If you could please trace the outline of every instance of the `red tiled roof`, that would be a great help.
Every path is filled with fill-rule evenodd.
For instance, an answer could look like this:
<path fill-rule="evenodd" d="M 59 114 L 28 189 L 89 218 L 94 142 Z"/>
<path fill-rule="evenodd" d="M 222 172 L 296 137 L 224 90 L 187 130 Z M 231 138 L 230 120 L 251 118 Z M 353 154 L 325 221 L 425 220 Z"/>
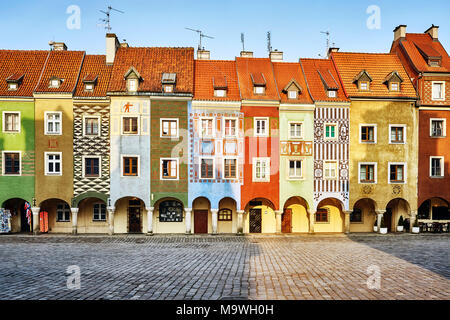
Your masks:
<path fill-rule="evenodd" d="M 8 96 L 33 97 L 33 91 L 37 85 L 49 53 L 48 51 L 34 51 L 12 50 L 0 50 L 0 96 Z M 17 91 L 9 91 L 8 88 L 7 79 L 16 79 L 23 75 L 23 77 Z"/>
<path fill-rule="evenodd" d="M 233 101 L 241 101 L 235 61 L 211 60 L 195 60 L 194 100 L 199 100 Z M 214 97 L 214 86 L 224 86 L 224 81 L 226 81 L 227 91 L 227 97 Z"/>
<path fill-rule="evenodd" d="M 147 48 L 141 47 L 122 47 L 117 50 L 108 92 L 126 92 L 126 82 L 123 75 L 133 66 L 142 78 L 138 88 L 138 92 L 153 92 L 162 93 L 162 77 L 163 73 L 176 73 L 176 83 L 174 93 L 193 93 L 194 55 L 194 48 L 176 48 L 154 47 Z"/>
<path fill-rule="evenodd" d="M 297 103 L 314 104 L 309 94 L 304 76 L 301 70 L 300 63 L 277 62 L 273 62 L 273 67 L 281 101 L 287 103 Z M 288 84 L 293 82 L 293 81 L 301 87 L 302 92 L 297 95 L 297 99 L 288 99 L 287 93 L 283 92 L 284 89 Z"/>
<path fill-rule="evenodd" d="M 412 83 L 398 57 L 394 54 L 354 53 L 334 52 L 331 56 L 340 75 L 348 97 L 380 97 L 403 98 L 416 98 L 417 95 Z M 394 71 L 396 71 L 404 81 L 401 84 L 401 88 L 400 92 L 394 92 L 389 90 L 388 86 L 385 82 L 386 76 Z M 361 92 L 358 88 L 355 78 L 362 70 L 366 70 L 372 79 L 370 86 L 370 91 L 366 92 Z"/>
<path fill-rule="evenodd" d="M 316 101 L 336 102 L 349 101 L 346 96 L 344 91 L 338 74 L 332 61 L 328 59 L 301 59 L 300 61 L 312 99 Z M 327 82 L 329 86 L 337 86 L 337 91 L 336 98 L 332 98 L 328 97 L 327 86 Z"/>
<path fill-rule="evenodd" d="M 87 98 L 92 97 L 106 97 L 106 94 L 110 79 L 112 70 L 112 66 L 106 65 L 106 55 L 86 55 L 84 60 L 82 69 L 80 75 L 80 80 L 77 85 L 75 95 L 73 96 L 79 97 L 83 97 Z M 97 78 L 93 92 L 85 92 L 85 85 L 84 81 L 93 81 Z"/>
<path fill-rule="evenodd" d="M 83 51 L 51 51 L 40 81 L 35 91 L 38 93 L 73 93 L 76 87 L 85 52 Z M 50 79 L 55 77 L 63 80 L 59 88 L 49 88 Z"/>
<path fill-rule="evenodd" d="M 242 98 L 252 100 L 280 100 L 277 87 L 274 76 L 272 64 L 270 58 L 246 58 L 236 57 L 236 63 L 240 89 Z M 252 74 L 255 81 L 262 81 L 259 77 L 263 76 L 266 84 L 265 95 L 255 95 L 253 87 Z M 259 76 L 256 74 L 263 74 Z"/>

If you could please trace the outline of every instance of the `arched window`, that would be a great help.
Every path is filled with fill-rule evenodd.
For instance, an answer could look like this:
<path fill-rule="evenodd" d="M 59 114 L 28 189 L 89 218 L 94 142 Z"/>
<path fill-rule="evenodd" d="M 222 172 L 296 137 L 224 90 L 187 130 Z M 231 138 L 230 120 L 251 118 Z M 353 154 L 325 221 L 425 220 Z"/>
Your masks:
<path fill-rule="evenodd" d="M 228 209 L 221 209 L 218 213 L 218 220 L 221 221 L 232 221 L 232 210 Z"/>
<path fill-rule="evenodd" d="M 182 222 L 183 220 L 183 206 L 179 201 L 171 200 L 167 200 L 169 201 L 164 201 L 160 203 L 159 208 L 159 221 L 162 222 Z"/>

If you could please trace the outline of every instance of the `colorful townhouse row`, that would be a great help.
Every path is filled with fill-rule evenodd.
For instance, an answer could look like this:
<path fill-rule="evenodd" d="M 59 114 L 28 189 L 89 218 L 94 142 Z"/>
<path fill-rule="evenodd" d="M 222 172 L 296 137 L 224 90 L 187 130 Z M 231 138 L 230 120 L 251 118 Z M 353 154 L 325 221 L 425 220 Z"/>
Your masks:
<path fill-rule="evenodd" d="M 199 233 L 331 233 L 370 232 L 384 220 L 389 230 L 394 231 L 401 216 L 411 222 L 450 221 L 450 139 L 446 133 L 446 124 L 450 117 L 450 58 L 438 39 L 438 27 L 433 26 L 422 34 L 406 34 L 406 25 L 394 29 L 394 39 L 390 53 L 344 53 L 332 47 L 327 59 L 301 59 L 297 62 L 283 62 L 283 53 L 275 50 L 266 58 L 254 58 L 252 52 L 243 52 L 234 60 L 211 60 L 209 51 L 199 50 L 194 60 L 194 48 L 131 47 L 112 34 L 106 34 L 106 55 L 89 55 L 82 51 L 69 51 L 64 43 L 55 43 L 50 51 L 0 50 L 0 112 L 2 129 L 0 133 L 0 206 L 11 213 L 11 232 L 102 233 Z M 27 221 L 27 205 L 32 210 L 31 225 Z"/>

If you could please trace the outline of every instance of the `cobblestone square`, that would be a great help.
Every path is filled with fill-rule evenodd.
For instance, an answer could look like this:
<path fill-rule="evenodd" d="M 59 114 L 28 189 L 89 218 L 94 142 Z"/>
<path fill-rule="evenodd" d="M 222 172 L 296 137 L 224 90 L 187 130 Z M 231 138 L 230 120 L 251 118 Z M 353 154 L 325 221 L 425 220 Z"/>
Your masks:
<path fill-rule="evenodd" d="M 160 235 L 151 237 L 141 236 L 78 236 L 44 235 L 36 237 L 21 235 L 0 235 L 0 299 L 208 299 L 324 299 L 328 300 L 405 299 L 450 299 L 450 263 L 449 259 L 450 239 L 448 235 L 357 235 L 284 236 L 280 235 L 250 236 L 178 236 Z M 67 288 L 67 267 L 77 265 L 81 271 L 81 288 L 77 290 Z M 381 281 L 379 289 L 370 289 L 367 284 L 370 274 L 367 269 L 372 266 L 380 269 Z"/>

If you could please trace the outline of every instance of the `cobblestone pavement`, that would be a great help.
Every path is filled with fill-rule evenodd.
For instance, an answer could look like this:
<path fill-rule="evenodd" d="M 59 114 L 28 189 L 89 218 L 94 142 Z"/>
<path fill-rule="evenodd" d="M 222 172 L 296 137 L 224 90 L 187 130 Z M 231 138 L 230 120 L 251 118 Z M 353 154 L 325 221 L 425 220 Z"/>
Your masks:
<path fill-rule="evenodd" d="M 380 236 L 364 235 L 279 236 L 275 235 L 259 236 L 168 236 L 158 235 L 153 237 L 137 236 L 78 236 L 44 235 L 36 237 L 24 235 L 0 235 L 0 299 L 247 299 L 441 299 L 450 300 L 450 237 L 446 235 L 394 235 Z M 81 288 L 77 290 L 67 289 L 67 268 L 72 265 L 80 266 L 81 273 Z M 379 266 L 381 274 L 381 287 L 377 289 L 368 289 L 369 266 Z"/>

